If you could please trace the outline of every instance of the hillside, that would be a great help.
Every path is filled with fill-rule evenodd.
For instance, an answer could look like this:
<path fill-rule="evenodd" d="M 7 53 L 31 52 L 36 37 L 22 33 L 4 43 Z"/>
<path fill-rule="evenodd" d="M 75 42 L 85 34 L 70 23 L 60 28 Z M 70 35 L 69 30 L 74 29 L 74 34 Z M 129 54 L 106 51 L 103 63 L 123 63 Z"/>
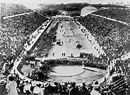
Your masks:
<path fill-rule="evenodd" d="M 27 8 L 23 5 L 19 4 L 15 4 L 11 3 L 13 4 L 7 3 L 9 4 L 5 3 L 0 3 L 1 9 L 0 7 L 1 11 L 1 15 L 2 17 L 5 16 L 9 16 L 13 15 L 18 14 L 29 12 L 32 12 L 33 10 Z"/>

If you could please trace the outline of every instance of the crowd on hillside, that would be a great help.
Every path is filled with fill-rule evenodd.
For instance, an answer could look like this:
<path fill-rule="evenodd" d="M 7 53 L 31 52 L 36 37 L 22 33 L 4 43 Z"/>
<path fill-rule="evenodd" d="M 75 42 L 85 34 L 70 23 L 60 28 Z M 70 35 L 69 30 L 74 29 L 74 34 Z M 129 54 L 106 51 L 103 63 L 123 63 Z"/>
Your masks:
<path fill-rule="evenodd" d="M 128 26 L 121 24 L 117 22 L 112 21 L 99 17 L 91 15 L 87 15 L 87 16 L 79 18 L 78 20 L 82 25 L 86 27 L 91 34 L 95 37 L 95 39 L 103 49 L 106 53 L 106 54 L 110 59 L 113 58 L 118 58 L 116 57 L 120 56 L 129 51 L 130 47 L 129 46 L 129 32 L 128 32 L 130 28 Z"/>
<path fill-rule="evenodd" d="M 35 12 L 33 13 L 31 13 L 27 15 L 22 15 L 14 17 L 3 19 L 1 24 L 0 27 L 1 25 L 0 32 L 1 30 L 0 34 L 1 38 L 0 39 L 1 40 L 0 43 L 1 47 L 0 45 L 0 53 L 1 55 L 5 55 L 7 56 L 11 54 L 15 54 L 17 50 L 20 50 L 25 42 L 26 42 L 27 38 L 28 34 L 29 35 L 37 29 L 41 24 L 47 20 L 48 19 L 44 17 Z"/>
<path fill-rule="evenodd" d="M 47 19 L 48 18 L 44 17 L 36 12 L 34 12 L 27 14 L 23 15 L 19 15 L 15 17 L 13 17 L 7 18 L 2 20 L 2 27 L 4 28 L 8 28 L 6 29 L 11 28 L 12 30 L 12 32 L 17 32 L 13 29 L 15 29 L 19 30 L 20 33 L 24 33 L 26 35 L 30 34 L 39 27 L 42 23 L 46 21 Z"/>
<path fill-rule="evenodd" d="M 119 59 L 121 58 L 120 57 L 126 53 L 129 52 L 129 32 L 128 32 L 130 28 L 127 26 L 123 24 L 121 24 L 117 22 L 111 21 L 104 18 L 99 17 L 92 15 L 87 15 L 87 16 L 79 18 L 78 21 L 84 26 L 88 29 L 88 30 L 95 38 L 98 42 L 101 47 L 102 47 L 109 59 L 109 60 L 113 60 L 117 59 L 118 60 L 114 62 L 115 70 L 111 70 L 113 71 L 110 73 L 114 72 L 125 75 L 126 79 L 128 83 L 128 92 L 130 88 L 129 86 L 130 84 L 129 68 L 129 59 L 124 61 Z M 122 80 L 118 81 L 117 80 L 118 85 L 114 88 L 119 90 L 118 87 L 122 90 L 120 83 Z M 106 88 L 112 86 L 108 86 L 102 90 L 110 91 L 108 90 L 113 91 L 109 89 L 111 88 Z M 106 86 L 106 83 L 104 83 L 105 85 Z M 109 94 L 112 95 L 112 94 L 113 93 Z M 116 94 L 118 95 L 120 93 Z M 122 95 L 123 95 L 123 93 L 121 94 Z M 116 91 L 115 93 L 117 93 Z M 129 91 L 128 93 L 130 93 Z M 126 93 L 124 94 L 125 95 Z"/>
<path fill-rule="evenodd" d="M 29 12 L 33 12 L 31 11 L 33 10 L 29 9 L 23 5 L 19 4 L 9 3 L 5 3 L 1 2 L 0 4 L 1 8 L 1 16 L 4 17 L 15 15 Z"/>
<path fill-rule="evenodd" d="M 78 21 L 88 29 L 91 34 L 95 37 L 98 42 L 100 46 L 102 46 L 106 53 L 109 58 L 112 59 L 117 58 L 122 55 L 129 51 L 130 47 L 129 46 L 129 39 L 127 38 L 129 34 L 129 29 L 130 28 L 125 25 L 121 24 L 91 15 L 87 15 L 89 16 L 79 18 Z M 11 85 L 10 86 L 11 83 L 15 85 L 16 90 L 18 87 L 18 91 L 24 93 L 37 95 L 40 93 L 43 95 L 91 95 L 91 92 L 93 88 L 91 84 L 89 85 L 84 84 L 86 83 L 82 83 L 82 85 L 77 84 L 74 82 L 68 82 L 60 83 L 56 82 L 52 83 L 53 82 L 47 81 L 42 83 L 34 80 L 30 80 L 20 79 L 18 74 L 14 74 L 0 81 L 5 87 L 6 90 L 7 88 L 7 92 L 9 92 Z M 2 38 L 1 37 L 1 42 L 0 44 L 2 45 L 1 50 L 1 54 L 8 53 L 10 56 L 11 52 L 13 55 L 19 46 L 20 47 L 22 43 L 24 43 L 23 39 L 26 39 L 25 35 L 28 35 L 32 33 L 41 23 L 45 21 L 45 19 L 41 20 L 40 16 L 36 13 L 29 16 L 19 16 L 16 18 L 10 18 L 2 22 L 2 30 L 1 28 L 2 33 L 0 34 Z M 51 59 L 50 60 L 46 60 L 41 64 L 48 63 L 54 66 L 54 63 L 59 64 L 64 64 L 75 65 L 73 64 L 79 65 L 83 65 L 93 67 L 97 67 L 102 69 L 106 69 L 108 64 L 106 64 L 107 59 L 103 58 L 97 58 L 91 55 L 88 55 L 84 54 L 80 56 L 81 58 L 85 56 L 86 60 L 80 60 L 73 58 L 68 61 L 68 59 L 59 59 L 55 60 Z M 118 60 L 115 62 L 115 66 L 114 71 L 111 71 L 111 75 L 115 72 L 119 74 L 122 74 L 126 76 L 128 82 L 128 86 L 130 85 L 130 72 L 129 63 L 130 59 L 124 61 Z M 53 40 L 50 40 L 50 38 L 54 37 L 55 33 L 54 31 L 58 30 L 57 29 L 57 24 L 56 27 L 50 29 L 50 31 L 47 35 L 46 32 L 43 36 L 45 37 L 41 37 L 41 40 L 37 47 L 38 48 L 37 52 L 39 51 L 39 55 L 36 56 L 41 56 L 40 50 L 41 52 L 42 50 L 40 49 L 44 49 L 49 50 Z M 104 90 L 108 91 L 106 92 L 111 92 L 112 87 L 111 82 L 109 85 L 105 85 L 107 84 L 105 80 L 104 79 L 105 84 L 104 88 L 102 84 L 96 89 L 103 95 L 104 95 L 103 89 Z M 6 69 L 4 69 L 4 73 L 11 68 L 12 68 L 13 64 L 7 63 L 6 64 L 5 64 Z M 116 81 L 112 82 L 114 83 L 117 82 L 117 84 L 123 81 L 123 84 L 126 82 L 124 80 L 120 80 L 121 77 L 119 76 Z M 116 85 L 114 89 L 117 89 L 115 88 L 121 85 Z M 123 93 L 122 93 L 121 95 L 127 95 Z M 11 73 L 9 71 L 7 75 Z M 98 82 L 94 83 L 98 85 Z M 102 87 L 100 90 L 98 88 Z M 17 59 L 19 60 L 19 56 Z M 112 95 L 112 93 L 108 94 Z M 123 86 L 125 89 L 124 84 Z"/>
<path fill-rule="evenodd" d="M 129 23 L 130 23 L 130 9 L 128 8 L 109 8 L 107 9 L 100 9 L 100 10 L 93 13 L 94 14 L 95 14 L 107 17 L 118 20 L 123 21 Z"/>

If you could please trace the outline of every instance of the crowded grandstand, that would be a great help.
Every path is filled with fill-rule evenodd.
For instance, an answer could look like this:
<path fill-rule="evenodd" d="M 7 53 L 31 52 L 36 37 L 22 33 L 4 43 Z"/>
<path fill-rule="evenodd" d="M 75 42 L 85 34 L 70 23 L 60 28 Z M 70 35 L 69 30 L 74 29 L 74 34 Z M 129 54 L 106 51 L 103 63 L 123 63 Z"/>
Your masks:
<path fill-rule="evenodd" d="M 129 26 L 130 18 L 130 8 L 127 6 L 108 4 L 98 4 L 78 3 L 66 4 L 46 5 L 46 9 L 41 3 L 41 9 L 33 10 L 29 9 L 22 5 L 14 4 L 6 5 L 5 3 L 1 3 L 1 7 L 2 11 L 0 27 L 0 89 L 0 95 L 130 95 L 130 65 L 129 52 L 130 48 L 129 44 L 130 40 L 129 38 L 130 24 Z M 80 16 L 80 12 L 86 5 L 89 9 L 89 14 L 83 15 L 85 16 Z M 91 5 L 94 11 L 90 12 Z M 12 90 L 12 92 L 16 94 L 10 94 Z M 60 69 L 60 71 L 56 71 Z"/>

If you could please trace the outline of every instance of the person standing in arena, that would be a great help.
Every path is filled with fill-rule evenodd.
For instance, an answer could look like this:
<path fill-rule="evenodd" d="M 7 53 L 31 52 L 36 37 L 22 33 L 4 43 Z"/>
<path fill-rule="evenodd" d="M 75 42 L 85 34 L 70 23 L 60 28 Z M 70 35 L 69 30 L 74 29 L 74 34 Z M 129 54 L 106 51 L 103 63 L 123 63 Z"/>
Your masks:
<path fill-rule="evenodd" d="M 18 95 L 17 88 L 17 84 L 14 80 L 14 78 L 15 77 L 11 76 L 9 78 L 9 83 L 7 83 L 6 87 L 8 94 L 9 95 Z"/>
<path fill-rule="evenodd" d="M 44 95 L 43 90 L 41 87 L 41 84 L 36 84 L 38 85 L 34 87 L 33 91 L 33 95 Z"/>

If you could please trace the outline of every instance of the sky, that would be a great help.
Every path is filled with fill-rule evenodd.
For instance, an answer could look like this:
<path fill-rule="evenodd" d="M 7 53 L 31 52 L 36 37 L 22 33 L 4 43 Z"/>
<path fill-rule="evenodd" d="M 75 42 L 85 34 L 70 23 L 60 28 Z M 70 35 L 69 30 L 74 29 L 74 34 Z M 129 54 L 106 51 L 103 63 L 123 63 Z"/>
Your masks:
<path fill-rule="evenodd" d="M 53 3 L 53 4 L 56 3 L 56 4 L 59 3 L 73 3 L 71 2 L 76 3 L 80 2 L 93 3 L 104 3 L 102 4 L 107 3 L 113 3 L 111 2 L 116 3 L 124 2 L 122 3 L 126 4 L 129 3 L 130 5 L 130 0 L 0 0 L 0 2 L 9 3 L 23 4 L 24 5 L 30 8 L 33 8 L 38 7 L 38 4 L 43 3 L 47 4 L 50 3 L 48 4 Z"/>

